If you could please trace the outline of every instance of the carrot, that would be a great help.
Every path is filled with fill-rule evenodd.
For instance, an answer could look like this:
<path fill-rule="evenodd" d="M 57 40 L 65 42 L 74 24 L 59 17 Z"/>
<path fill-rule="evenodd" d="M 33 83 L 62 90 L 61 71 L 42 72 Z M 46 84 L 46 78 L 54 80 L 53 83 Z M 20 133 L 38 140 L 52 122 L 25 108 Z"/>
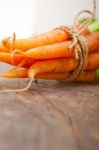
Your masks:
<path fill-rule="evenodd" d="M 23 51 L 25 51 L 29 49 L 41 46 L 48 45 L 55 43 L 57 43 L 65 41 L 70 39 L 71 37 L 68 32 L 65 31 L 61 29 L 57 28 L 57 29 L 52 30 L 48 32 L 39 34 L 40 35 L 34 35 L 33 37 L 25 39 L 18 39 L 14 41 L 13 45 L 13 49 L 19 49 Z M 9 38 L 6 38 L 2 40 L 2 44 L 7 48 L 10 49 L 10 47 L 12 43 L 11 39 L 10 41 Z M 86 29 L 81 33 L 84 35 L 88 34 L 90 32 L 88 31 L 90 30 Z M 80 25 L 77 26 L 77 27 L 78 28 Z"/>
<path fill-rule="evenodd" d="M 5 48 L 0 42 L 0 52 L 9 52 L 9 49 Z"/>
<path fill-rule="evenodd" d="M 52 80 L 65 80 L 66 78 L 69 74 L 69 72 L 63 73 L 59 73 L 61 72 L 57 73 L 47 73 L 37 74 L 35 77 L 35 79 L 46 79 L 49 80 L 47 79 Z M 85 71 L 81 73 L 75 80 L 76 81 L 84 82 L 89 81 L 95 81 L 96 79 L 96 71 Z"/>
<path fill-rule="evenodd" d="M 93 53 L 89 55 L 88 58 L 87 65 L 86 66 L 86 70 L 93 70 L 99 68 L 99 53 Z"/>
<path fill-rule="evenodd" d="M 35 75 L 41 73 L 57 72 L 67 72 L 72 71 L 77 67 L 78 63 L 79 63 L 77 59 L 73 58 L 62 58 L 58 59 L 46 60 L 40 61 L 31 66 L 28 72 L 29 79 L 30 78 L 34 78 Z M 88 58 L 87 63 L 85 69 L 90 70 L 96 69 L 99 68 L 99 53 L 93 53 L 89 55 Z"/>
<path fill-rule="evenodd" d="M 21 52 L 19 49 L 19 53 L 20 53 L 26 57 L 30 58 L 39 59 L 50 59 L 54 58 L 69 57 L 74 57 L 75 53 L 74 55 L 74 51 L 72 48 L 70 51 L 69 46 L 71 45 L 72 41 L 65 41 L 67 42 L 63 42 L 50 45 L 46 46 L 43 46 L 31 49 L 25 52 Z M 88 43 L 88 48 L 90 53 L 96 51 L 98 49 L 99 51 L 99 32 L 94 32 L 96 33 L 91 33 L 91 34 L 86 36 L 86 39 Z"/>
<path fill-rule="evenodd" d="M 11 54 L 10 53 L 0 52 L 0 61 L 3 62 L 10 64 L 12 64 L 11 59 Z M 25 58 L 20 55 L 16 54 L 14 54 L 13 57 L 14 64 L 17 65 Z"/>
<path fill-rule="evenodd" d="M 38 74 L 33 78 L 37 79 L 41 79 L 54 80 L 65 80 L 67 76 L 68 76 L 70 72 L 68 72 L 62 73 L 58 72 L 56 73 L 46 73 Z M 5 72 L 0 74 L 0 77 L 13 78 L 28 78 L 28 69 L 21 69 L 19 70 L 18 70 L 10 72 Z M 96 79 L 96 71 L 85 71 L 81 73 L 75 80 L 76 81 L 84 81 L 82 82 L 89 81 L 95 81 Z"/>
<path fill-rule="evenodd" d="M 9 72 L 0 73 L 0 77 L 13 78 L 27 78 L 28 76 L 28 69 L 18 69 L 20 70 L 16 70 Z"/>
<path fill-rule="evenodd" d="M 18 54 L 14 54 L 13 57 L 13 61 L 12 63 L 11 54 L 9 53 L 0 52 L 0 61 L 3 62 L 16 66 L 24 60 L 25 64 L 24 62 L 23 68 L 24 67 L 28 68 L 36 62 L 37 62 L 37 60 L 28 58 L 24 58 L 24 57 Z"/>

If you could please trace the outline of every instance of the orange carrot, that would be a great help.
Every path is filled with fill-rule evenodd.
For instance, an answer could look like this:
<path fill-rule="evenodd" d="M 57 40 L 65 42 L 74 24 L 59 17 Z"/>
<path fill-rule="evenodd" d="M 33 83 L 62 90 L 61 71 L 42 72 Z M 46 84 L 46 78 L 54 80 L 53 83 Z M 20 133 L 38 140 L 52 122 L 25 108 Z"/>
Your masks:
<path fill-rule="evenodd" d="M 37 79 L 41 79 L 54 80 L 65 80 L 67 76 L 68 76 L 70 72 L 61 73 L 59 72 L 57 73 L 46 73 L 38 74 L 33 78 Z M 19 70 L 18 70 L 10 72 L 5 72 L 0 74 L 0 77 L 13 78 L 28 78 L 28 69 L 21 69 Z M 85 71 L 81 73 L 75 80 L 76 81 L 84 82 L 87 81 L 95 81 L 96 79 L 96 71 Z"/>
<path fill-rule="evenodd" d="M 59 73 L 61 72 L 57 73 L 47 73 L 37 74 L 35 77 L 35 79 L 46 79 L 49 80 L 47 79 L 52 80 L 65 80 L 66 78 L 69 74 L 69 72 L 63 73 Z M 74 81 L 86 82 L 87 81 L 95 81 L 96 79 L 96 71 L 85 71 L 81 73 Z"/>
<path fill-rule="evenodd" d="M 0 77 L 13 78 L 27 78 L 28 76 L 28 69 L 18 69 L 20 70 L 16 70 L 8 72 L 0 73 Z"/>
<path fill-rule="evenodd" d="M 75 80 L 76 81 L 84 82 L 95 81 L 97 80 L 96 73 L 95 69 L 94 71 L 85 71 L 80 74 Z"/>
<path fill-rule="evenodd" d="M 6 62 L 4 63 L 12 64 L 11 59 L 11 54 L 10 53 L 0 52 L 0 62 Z M 13 57 L 14 64 L 17 65 L 25 58 L 20 55 L 16 54 L 14 54 Z"/>
<path fill-rule="evenodd" d="M 79 63 L 77 59 L 73 58 L 62 58 L 58 59 L 46 60 L 40 61 L 31 66 L 28 72 L 28 74 L 29 78 L 33 78 L 36 74 L 44 73 L 53 72 L 67 72 L 72 71 L 77 67 L 78 63 Z M 93 70 L 99 68 L 99 53 L 93 53 L 88 56 L 87 64 L 85 68 L 85 69 L 89 70 Z"/>
<path fill-rule="evenodd" d="M 63 42 L 59 43 L 46 46 L 36 47 L 38 48 L 31 49 L 25 52 L 20 52 L 19 50 L 19 54 L 20 53 L 26 57 L 30 58 L 39 59 L 50 59 L 55 58 L 70 57 L 74 57 L 74 51 L 72 48 L 70 51 L 69 46 L 70 46 L 72 42 L 70 41 L 65 41 L 67 42 Z M 91 34 L 86 36 L 86 39 L 88 43 L 88 46 L 89 52 L 93 52 L 97 50 L 98 48 L 99 50 L 99 32 L 94 32 L 96 33 L 91 33 Z"/>
<path fill-rule="evenodd" d="M 0 42 L 0 52 L 9 52 L 9 49 L 5 48 Z"/>
<path fill-rule="evenodd" d="M 24 60 L 25 62 L 23 66 L 24 67 L 28 68 L 36 62 L 39 60 L 37 60 L 28 58 L 24 58 L 24 57 L 18 54 L 14 54 L 13 57 L 13 63 L 11 59 L 11 54 L 9 53 L 0 52 L 0 62 L 3 62 L 16 66 Z"/>
<path fill-rule="evenodd" d="M 99 53 L 93 53 L 89 55 L 88 58 L 86 66 L 86 70 L 91 70 L 98 69 L 99 67 Z"/>
<path fill-rule="evenodd" d="M 13 44 L 13 49 L 19 49 L 23 51 L 25 51 L 29 49 L 41 46 L 48 45 L 55 43 L 57 43 L 65 41 L 70 39 L 72 37 L 67 32 L 61 29 L 57 28 L 57 29 L 52 30 L 48 32 L 39 34 L 40 35 L 34 35 L 32 38 L 15 40 L 15 42 Z M 2 40 L 2 44 L 7 48 L 10 49 L 10 48 L 12 41 L 10 40 L 8 39 L 10 38 L 6 38 Z M 88 31 L 90 30 L 86 29 L 81 33 L 84 35 L 88 34 L 90 32 Z M 77 29 L 79 26 L 78 24 Z"/>

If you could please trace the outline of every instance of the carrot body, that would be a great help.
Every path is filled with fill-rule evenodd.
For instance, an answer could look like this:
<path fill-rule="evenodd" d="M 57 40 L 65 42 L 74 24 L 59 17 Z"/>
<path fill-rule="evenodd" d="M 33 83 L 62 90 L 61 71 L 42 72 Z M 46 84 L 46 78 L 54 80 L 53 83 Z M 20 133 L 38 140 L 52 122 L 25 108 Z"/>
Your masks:
<path fill-rule="evenodd" d="M 4 62 L 10 64 L 12 64 L 11 59 L 11 54 L 9 53 L 0 52 L 0 62 Z M 20 55 L 16 54 L 14 54 L 13 57 L 14 64 L 17 65 L 25 58 Z"/>
<path fill-rule="evenodd" d="M 71 45 L 72 41 L 65 41 L 67 42 L 63 42 L 59 43 L 46 46 L 36 47 L 38 48 L 31 49 L 25 52 L 22 52 L 22 53 L 25 57 L 39 59 L 50 59 L 54 58 L 69 57 L 74 57 L 74 51 L 72 48 L 70 51 L 69 46 Z M 91 33 L 91 34 L 86 36 L 86 39 L 88 43 L 88 48 L 89 52 L 93 52 L 97 50 L 98 48 L 99 50 L 99 32 L 94 32 L 96 33 Z"/>
<path fill-rule="evenodd" d="M 28 69 L 19 69 L 21 70 L 16 70 L 9 72 L 0 73 L 0 77 L 13 78 L 27 78 L 28 76 Z"/>
<path fill-rule="evenodd" d="M 0 52 L 9 52 L 9 49 L 5 48 L 1 43 L 0 45 Z"/>
<path fill-rule="evenodd" d="M 66 78 L 69 74 L 69 72 L 65 72 L 67 73 L 49 73 L 37 74 L 35 77 L 35 79 L 46 79 L 49 80 L 47 79 L 52 80 L 65 80 Z M 74 81 L 78 81 L 82 82 L 89 81 L 95 81 L 96 79 L 96 71 L 85 71 L 81 73 Z"/>
<path fill-rule="evenodd" d="M 85 69 L 87 70 L 91 70 L 98 69 L 99 67 L 99 53 L 93 53 L 89 55 L 88 58 L 87 63 Z"/>
<path fill-rule="evenodd" d="M 60 72 L 59 71 L 63 72 L 66 71 L 70 71 L 74 70 L 77 66 L 78 65 L 78 61 L 76 59 L 72 58 L 61 58 L 61 59 L 45 60 L 41 61 L 33 59 L 25 59 L 25 63 L 24 63 L 23 67 L 28 68 L 30 67 L 34 69 L 32 70 L 35 70 L 35 72 L 49 72 L 56 71 Z M 11 54 L 7 53 L 2 53 L 1 51 L 0 56 L 0 61 L 13 65 L 15 65 L 16 66 L 24 60 L 24 57 L 20 56 L 21 55 L 15 54 L 13 56 L 13 61 L 14 63 L 12 64 L 11 58 Z M 92 70 L 98 68 L 99 68 L 99 53 L 93 53 L 89 55 L 88 54 L 88 59 L 87 63 L 86 70 Z"/>
<path fill-rule="evenodd" d="M 37 79 L 41 79 L 54 80 L 65 80 L 67 76 L 68 76 L 70 72 L 61 73 L 59 72 L 57 73 L 46 73 L 38 74 L 33 78 Z M 19 70 L 18 70 L 10 72 L 1 73 L 0 76 L 0 77 L 13 78 L 28 78 L 28 69 L 21 69 Z M 76 81 L 84 82 L 87 81 L 95 81 L 96 79 L 96 71 L 85 71 L 81 73 L 75 80 Z"/>
<path fill-rule="evenodd" d="M 29 70 L 28 75 L 31 79 L 32 78 L 37 74 L 43 73 L 56 72 L 68 72 L 72 71 L 77 67 L 78 63 L 79 63 L 77 59 L 73 58 L 61 58 L 59 59 L 54 59 L 50 60 L 40 61 L 31 66 Z M 93 55 L 93 53 L 89 55 L 88 58 L 87 63 L 85 69 L 89 70 L 93 70 L 99 68 L 99 53 L 94 53 Z"/>
<path fill-rule="evenodd" d="M 56 43 L 62 42 L 70 39 L 71 37 L 68 32 L 64 31 L 65 30 L 59 29 L 57 27 L 57 29 L 49 31 L 49 32 L 44 33 L 37 35 L 35 35 L 31 38 L 26 39 L 22 39 L 16 40 L 13 44 L 13 49 L 19 49 L 23 51 L 25 51 L 32 48 L 42 46 L 51 44 Z M 10 49 L 11 43 L 12 41 L 9 40 L 9 38 L 6 38 L 2 40 L 2 44 L 7 48 Z M 90 30 L 86 29 L 81 33 L 84 35 L 88 34 L 90 32 L 88 31 Z M 81 25 L 77 25 L 77 29 L 79 26 Z"/>
<path fill-rule="evenodd" d="M 23 66 L 24 67 L 28 68 L 36 62 L 37 62 L 37 60 L 28 58 L 24 58 L 24 57 L 18 54 L 14 54 L 13 57 L 13 64 L 11 58 L 11 54 L 9 53 L 0 52 L 0 61 L 3 62 L 16 66 L 24 60 L 25 60 L 25 62 Z"/>

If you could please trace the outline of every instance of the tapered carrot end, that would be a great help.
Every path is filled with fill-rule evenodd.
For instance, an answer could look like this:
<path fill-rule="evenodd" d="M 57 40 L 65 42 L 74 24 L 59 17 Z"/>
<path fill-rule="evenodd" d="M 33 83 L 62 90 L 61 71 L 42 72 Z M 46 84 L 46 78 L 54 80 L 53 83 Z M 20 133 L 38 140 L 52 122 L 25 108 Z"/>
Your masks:
<path fill-rule="evenodd" d="M 0 77 L 11 78 L 27 78 L 28 76 L 28 70 L 26 69 L 22 69 L 18 70 L 12 70 L 2 73 L 0 73 Z"/>
<path fill-rule="evenodd" d="M 6 77 L 8 76 L 4 73 L 0 73 L 0 77 Z"/>
<path fill-rule="evenodd" d="M 34 79 L 35 75 L 35 73 L 33 69 L 34 68 L 30 68 L 28 71 L 28 76 L 30 79 Z"/>
<path fill-rule="evenodd" d="M 9 37 L 5 38 L 2 40 L 2 45 L 6 47 L 6 48 L 10 48 L 8 46 Z"/>
<path fill-rule="evenodd" d="M 9 49 L 5 47 L 1 42 L 0 44 L 0 52 L 9 52 Z"/>

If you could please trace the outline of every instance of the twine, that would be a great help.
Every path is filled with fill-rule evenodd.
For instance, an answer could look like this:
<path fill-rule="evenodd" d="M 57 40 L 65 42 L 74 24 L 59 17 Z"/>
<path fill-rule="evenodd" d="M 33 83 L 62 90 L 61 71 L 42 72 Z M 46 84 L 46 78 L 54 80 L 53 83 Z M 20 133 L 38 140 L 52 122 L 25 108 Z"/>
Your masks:
<path fill-rule="evenodd" d="M 84 29 L 88 27 L 88 26 L 93 20 L 94 19 L 96 18 L 96 0 L 93 0 L 93 11 L 87 10 L 83 10 L 81 11 L 75 16 L 74 21 L 74 28 L 72 28 L 67 26 L 63 26 L 57 27 L 62 30 L 64 30 L 67 34 L 67 32 L 71 35 L 73 42 L 69 48 L 70 49 L 72 49 L 73 47 L 75 54 L 75 58 L 79 60 L 79 64 L 75 70 L 71 73 L 70 73 L 68 77 L 66 77 L 65 81 L 71 81 L 73 80 L 83 71 L 87 61 L 88 49 L 88 45 L 86 40 L 85 37 L 80 34 Z M 86 20 L 82 23 L 78 29 L 75 29 L 76 21 L 77 23 L 78 17 L 83 13 L 87 13 L 91 15 L 91 17 Z M 11 51 L 10 49 L 11 53 L 11 56 L 12 64 L 14 64 L 13 57 L 13 45 L 16 39 L 16 35 L 14 32 L 12 38 Z M 18 68 L 24 64 L 24 61 L 16 67 L 17 68 Z M 14 68 L 13 70 L 15 70 Z"/>
<path fill-rule="evenodd" d="M 88 46 L 87 42 L 84 37 L 84 36 L 81 35 L 75 30 L 70 27 L 65 26 L 62 26 L 58 28 L 62 30 L 63 30 L 67 33 L 68 32 L 71 36 L 73 41 L 74 42 L 70 45 L 69 50 L 74 50 L 75 56 L 75 57 L 79 62 L 79 63 L 76 69 L 66 77 L 65 81 L 67 82 L 68 81 L 72 81 L 82 72 L 85 67 L 87 60 L 88 50 Z"/>
<path fill-rule="evenodd" d="M 91 17 L 85 21 L 83 23 L 80 28 L 76 29 L 74 28 L 76 27 L 72 28 L 67 26 L 62 26 L 58 28 L 62 30 L 64 30 L 67 34 L 67 32 L 71 35 L 73 42 L 69 48 L 70 50 L 73 49 L 75 53 L 75 57 L 78 61 L 79 59 L 79 63 L 76 69 L 67 76 L 64 81 L 69 82 L 67 81 L 72 81 L 81 74 L 85 67 L 87 61 L 88 51 L 88 44 L 84 36 L 80 35 L 80 34 L 93 20 L 94 18 L 95 20 L 96 14 L 96 0 L 93 0 L 93 9 L 92 13 L 90 10 L 83 10 L 78 13 L 74 19 L 74 27 L 78 18 L 81 14 L 86 12 L 87 13 L 91 15 Z"/>
<path fill-rule="evenodd" d="M 96 0 L 93 0 L 93 9 L 92 13 L 90 10 L 83 10 L 78 13 L 74 19 L 74 27 L 79 16 L 83 13 L 87 13 L 91 15 L 91 17 L 84 22 L 80 27 L 80 28 L 77 29 L 66 26 L 57 27 L 60 29 L 66 32 L 67 34 L 67 32 L 71 35 L 73 42 L 69 48 L 70 50 L 73 49 L 75 53 L 75 57 L 78 61 L 79 59 L 79 63 L 77 67 L 74 71 L 70 73 L 68 77 L 65 77 L 67 78 L 63 81 L 73 81 L 84 69 L 87 61 L 88 51 L 88 44 L 84 36 L 80 35 L 80 34 L 92 21 L 92 20 L 96 18 Z M 28 84 L 25 88 L 17 89 L 8 89 L 0 91 L 0 93 L 7 92 L 21 92 L 25 91 L 29 89 L 31 85 L 34 80 L 34 78 L 30 80 Z M 13 33 L 12 42 L 12 44 L 10 48 L 11 48 L 10 51 L 12 54 L 11 59 L 12 57 L 12 64 L 14 64 L 13 59 L 13 45 L 16 39 L 16 35 L 17 34 Z M 23 63 L 24 65 L 24 61 L 23 60 L 21 65 L 20 63 L 16 68 L 19 68 Z M 15 68 L 13 69 L 11 70 L 15 70 Z"/>

